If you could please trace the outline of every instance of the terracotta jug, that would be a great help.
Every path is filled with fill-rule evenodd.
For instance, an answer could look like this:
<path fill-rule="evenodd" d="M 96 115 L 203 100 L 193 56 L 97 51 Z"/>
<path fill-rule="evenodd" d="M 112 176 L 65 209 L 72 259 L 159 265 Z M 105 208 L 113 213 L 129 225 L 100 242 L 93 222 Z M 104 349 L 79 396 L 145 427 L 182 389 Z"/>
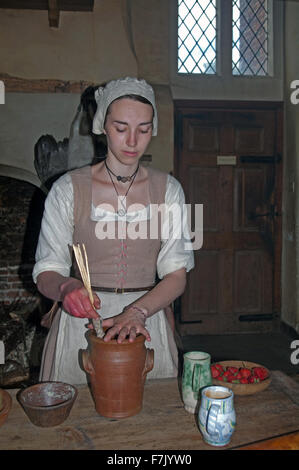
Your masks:
<path fill-rule="evenodd" d="M 122 343 L 118 344 L 116 340 L 105 342 L 96 336 L 95 332 L 92 330 L 87 333 L 89 345 L 88 349 L 82 352 L 82 357 L 84 369 L 90 376 L 91 391 L 95 404 L 96 411 L 103 416 L 113 418 L 123 418 L 135 415 L 140 412 L 142 408 L 144 385 L 147 373 L 152 370 L 154 363 L 154 350 L 146 348 L 144 343 L 146 338 L 142 335 L 138 335 L 135 341 L 131 343 L 126 339 Z"/>

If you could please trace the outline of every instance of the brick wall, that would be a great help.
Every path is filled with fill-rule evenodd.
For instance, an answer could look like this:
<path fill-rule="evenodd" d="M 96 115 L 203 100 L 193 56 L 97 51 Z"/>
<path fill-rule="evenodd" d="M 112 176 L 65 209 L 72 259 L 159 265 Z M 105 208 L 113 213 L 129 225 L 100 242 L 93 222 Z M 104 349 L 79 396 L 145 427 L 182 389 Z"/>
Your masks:
<path fill-rule="evenodd" d="M 13 303 L 16 299 L 28 301 L 30 297 L 34 297 L 37 295 L 35 286 L 32 280 L 32 270 L 34 263 L 35 252 L 37 244 L 45 197 L 44 193 L 39 189 L 29 183 L 12 178 L 0 176 L 0 302 L 6 304 Z"/>

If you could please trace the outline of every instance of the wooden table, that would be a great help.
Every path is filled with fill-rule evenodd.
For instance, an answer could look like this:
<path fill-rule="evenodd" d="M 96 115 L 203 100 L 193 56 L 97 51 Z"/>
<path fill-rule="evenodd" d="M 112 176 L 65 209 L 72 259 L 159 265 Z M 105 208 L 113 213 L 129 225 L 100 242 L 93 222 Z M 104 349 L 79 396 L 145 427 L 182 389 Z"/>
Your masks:
<path fill-rule="evenodd" d="M 13 406 L 5 424 L 0 429 L 0 450 L 7 450 L 112 450 L 131 450 L 138 451 L 144 449 L 152 451 L 163 450 L 209 450 L 218 449 L 204 443 L 198 428 L 195 417 L 184 410 L 180 396 L 177 379 L 149 380 L 145 385 L 143 409 L 138 415 L 122 420 L 104 418 L 95 412 L 93 401 L 88 386 L 79 386 L 77 399 L 67 420 L 61 425 L 50 428 L 42 428 L 34 426 L 27 417 L 15 397 L 17 390 L 8 390 L 13 399 Z M 223 449 L 239 449 L 257 442 L 276 438 L 283 435 L 287 442 L 288 436 L 295 436 L 295 448 L 299 449 L 298 438 L 294 433 L 299 431 L 299 385 L 289 377 L 275 370 L 272 374 L 273 379 L 268 389 L 251 396 L 235 396 L 235 403 L 237 426 L 229 446 Z"/>

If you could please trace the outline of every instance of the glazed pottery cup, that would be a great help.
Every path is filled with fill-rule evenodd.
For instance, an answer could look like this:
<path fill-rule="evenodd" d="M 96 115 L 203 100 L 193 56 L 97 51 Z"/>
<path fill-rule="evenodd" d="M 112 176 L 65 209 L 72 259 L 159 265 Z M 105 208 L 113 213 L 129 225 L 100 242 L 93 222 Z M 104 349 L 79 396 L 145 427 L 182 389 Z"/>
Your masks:
<path fill-rule="evenodd" d="M 193 413 L 195 412 L 199 397 L 200 390 L 204 387 L 212 384 L 211 369 L 210 370 L 211 358 L 207 352 L 193 351 L 184 354 L 184 360 L 182 382 L 182 397 L 186 411 Z"/>
<path fill-rule="evenodd" d="M 201 403 L 198 415 L 198 422 L 201 433 L 205 442 L 213 446 L 224 446 L 228 444 L 235 429 L 236 421 L 236 415 L 234 407 L 234 395 L 232 391 L 226 387 L 218 386 L 211 386 L 204 388 L 201 392 Z"/>

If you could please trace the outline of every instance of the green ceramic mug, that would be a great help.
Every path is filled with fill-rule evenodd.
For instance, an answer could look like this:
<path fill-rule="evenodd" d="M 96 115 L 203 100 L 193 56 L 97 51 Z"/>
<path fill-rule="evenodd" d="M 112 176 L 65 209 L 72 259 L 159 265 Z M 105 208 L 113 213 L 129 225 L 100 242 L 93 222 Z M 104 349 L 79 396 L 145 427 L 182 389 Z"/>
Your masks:
<path fill-rule="evenodd" d="M 211 355 L 205 352 L 195 351 L 184 353 L 184 361 L 182 381 L 182 394 L 185 410 L 194 414 L 199 398 L 199 391 L 206 386 L 212 385 L 211 368 Z"/>

